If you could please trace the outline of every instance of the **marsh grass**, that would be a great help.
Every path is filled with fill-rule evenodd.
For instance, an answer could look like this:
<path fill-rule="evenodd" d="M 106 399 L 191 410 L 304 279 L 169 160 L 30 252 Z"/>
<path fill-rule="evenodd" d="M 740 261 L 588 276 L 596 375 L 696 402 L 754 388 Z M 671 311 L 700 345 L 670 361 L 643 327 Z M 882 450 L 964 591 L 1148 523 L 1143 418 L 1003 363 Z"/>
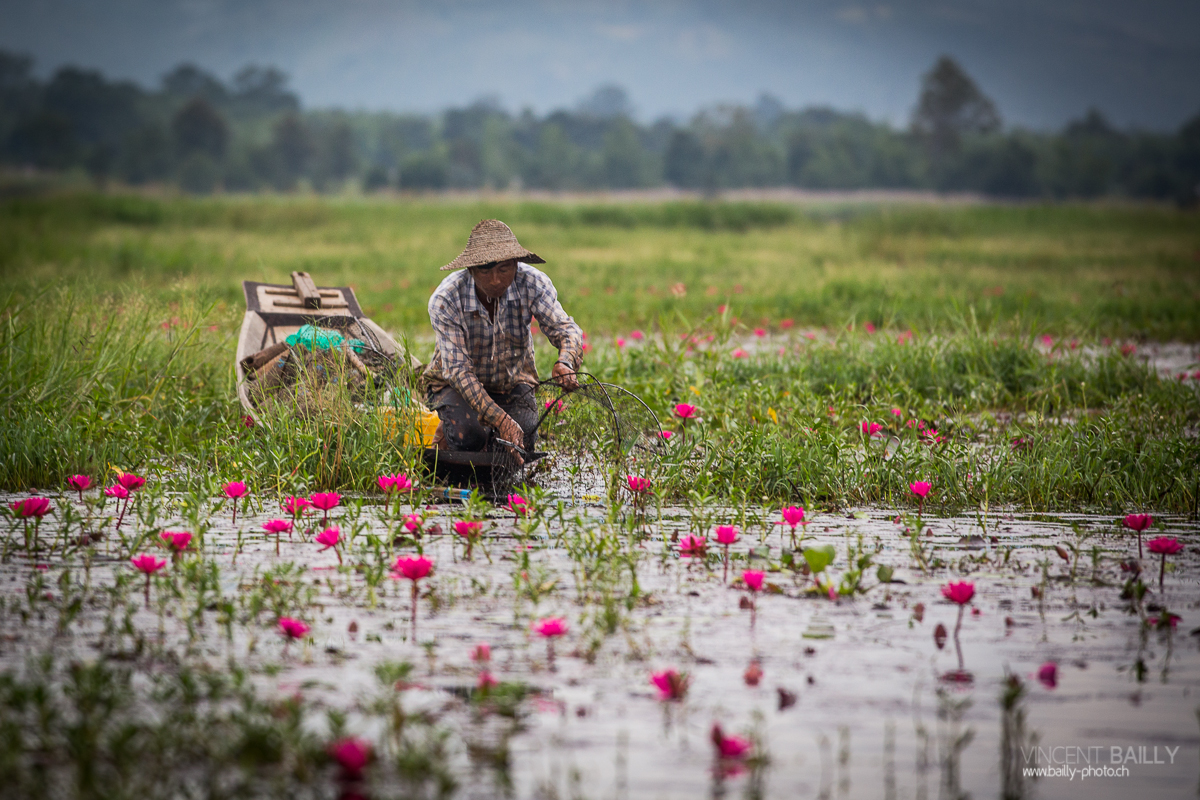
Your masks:
<path fill-rule="evenodd" d="M 1196 230 L 1189 216 L 1166 209 L 1088 207 L 807 208 L 747 204 L 569 205 L 254 198 L 162 199 L 138 196 L 73 194 L 7 201 L 0 205 L 0 270 L 7 290 L 0 315 L 0 487 L 60 487 L 67 476 L 82 471 L 106 483 L 111 467 L 156 474 L 178 491 L 215 493 L 217 481 L 247 479 L 257 497 L 335 489 L 372 493 L 376 475 L 420 471 L 419 458 L 379 417 L 334 403 L 324 415 L 272 414 L 248 428 L 236 399 L 232 364 L 244 277 L 285 281 L 289 269 L 308 269 L 324 283 L 358 283 L 359 300 L 384 324 L 418 335 L 427 330 L 424 306 L 440 265 L 455 254 L 471 221 L 493 214 L 512 221 L 525 242 L 547 255 L 565 305 L 593 331 L 586 369 L 641 396 L 665 423 L 677 401 L 698 404 L 702 418 L 671 442 L 654 483 L 660 501 L 699 492 L 727 500 L 842 504 L 907 502 L 906 483 L 922 477 L 939 487 L 929 501 L 938 512 L 1007 502 L 1035 509 L 1148 507 L 1189 511 L 1196 507 L 1200 412 L 1194 383 L 1163 380 L 1142 362 L 1100 342 L 1102 333 L 1196 337 Z M 635 323 L 650 332 L 646 340 L 618 350 L 595 331 L 626 331 Z M 767 314 L 768 338 L 755 339 L 744 321 Z M 864 420 L 886 425 L 882 442 L 861 436 Z M 904 422 L 935 428 L 944 441 L 932 444 Z M 1059 333 L 1052 353 L 1034 341 L 1047 330 Z M 551 350 L 542 340 L 538 360 L 547 373 Z M 794 332 L 829 325 L 811 341 Z M 751 350 L 745 359 L 730 355 L 739 342 Z M 869 319 L 881 332 L 863 333 Z M 781 328 L 785 314 L 798 328 Z"/>

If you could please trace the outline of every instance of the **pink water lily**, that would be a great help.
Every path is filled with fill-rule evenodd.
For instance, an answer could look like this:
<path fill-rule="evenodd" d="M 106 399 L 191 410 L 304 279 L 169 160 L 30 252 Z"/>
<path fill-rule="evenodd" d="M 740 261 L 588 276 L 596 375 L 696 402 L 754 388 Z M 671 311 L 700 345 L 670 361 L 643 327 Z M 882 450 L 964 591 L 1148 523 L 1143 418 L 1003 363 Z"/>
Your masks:
<path fill-rule="evenodd" d="M 1161 555 L 1160 570 L 1160 595 L 1163 590 L 1165 572 L 1165 560 L 1168 555 L 1175 555 L 1183 550 L 1183 545 L 1176 539 L 1172 537 L 1163 536 L 1150 540 L 1147 544 L 1147 548 L 1152 553 Z"/>
<path fill-rule="evenodd" d="M 673 431 L 667 430 L 663 430 L 665 431 L 660 431 L 658 435 L 665 441 L 668 441 L 675 435 Z"/>
<path fill-rule="evenodd" d="M 1138 535 L 1139 559 L 1143 558 L 1142 541 L 1141 533 L 1153 525 L 1153 517 L 1148 514 L 1130 514 L 1125 517 L 1123 523 L 1125 527 L 1135 531 Z"/>
<path fill-rule="evenodd" d="M 873 422 L 863 421 L 861 425 L 863 434 L 872 438 L 881 438 L 882 424 Z"/>
<path fill-rule="evenodd" d="M 323 516 L 322 525 L 328 525 L 328 512 L 340 504 L 341 496 L 338 492 L 325 492 L 311 494 L 310 501 L 313 507 L 323 511 Z"/>
<path fill-rule="evenodd" d="M 674 406 L 674 414 L 684 421 L 694 418 L 697 412 L 697 407 L 691 404 L 685 403 L 679 403 Z"/>
<path fill-rule="evenodd" d="M 919 508 L 918 512 L 919 516 L 923 517 L 923 503 L 931 488 L 931 483 L 924 481 L 916 481 L 909 484 L 910 491 L 919 498 Z"/>
<path fill-rule="evenodd" d="M 519 517 L 526 516 L 530 513 L 531 508 L 527 500 L 519 494 L 509 494 L 507 497 L 507 509 Z"/>
<path fill-rule="evenodd" d="M 681 556 L 686 558 L 695 556 L 702 557 L 706 555 L 707 549 L 707 542 L 705 537 L 690 535 L 680 537 L 679 544 Z"/>
<path fill-rule="evenodd" d="M 39 519 L 49 512 L 51 505 L 49 499 L 42 497 L 30 497 L 15 501 L 9 503 L 9 507 L 15 517 L 24 519 L 31 518 L 35 518 Z"/>
<path fill-rule="evenodd" d="M 752 748 L 751 742 L 741 736 L 726 736 L 718 723 L 714 723 L 711 730 L 711 739 L 716 749 L 718 758 L 739 760 L 745 758 Z"/>
<path fill-rule="evenodd" d="M 645 494 L 650 490 L 651 484 L 650 479 L 644 477 L 632 475 L 626 475 L 628 489 L 635 494 Z"/>
<path fill-rule="evenodd" d="M 292 496 L 284 500 L 281 507 L 283 511 L 289 515 L 296 521 L 303 513 L 305 509 L 311 506 L 311 502 L 307 498 Z"/>
<path fill-rule="evenodd" d="M 723 546 L 724 550 L 723 579 L 723 583 L 728 583 L 729 554 L 729 546 L 738 540 L 739 532 L 735 526 L 729 525 L 722 525 L 715 528 L 716 541 Z"/>
<path fill-rule="evenodd" d="M 547 400 L 544 407 L 549 410 L 553 410 L 554 414 L 561 414 L 564 408 L 564 401 L 560 399 L 557 400 L 551 399 Z"/>
<path fill-rule="evenodd" d="M 555 638 L 563 636 L 567 634 L 569 630 L 569 626 L 563 618 L 555 617 L 549 617 L 536 621 L 533 626 L 533 630 L 541 636 L 545 638 Z"/>
<path fill-rule="evenodd" d="M 92 480 L 89 475 L 80 474 L 70 476 L 67 480 L 67 485 L 79 493 L 80 502 L 83 502 L 83 492 L 92 486 Z"/>
<path fill-rule="evenodd" d="M 232 524 L 236 525 L 236 519 L 238 500 L 248 494 L 248 487 L 244 482 L 238 481 L 232 481 L 224 485 L 223 489 L 224 493 L 232 502 Z"/>
<path fill-rule="evenodd" d="M 128 491 L 133 492 L 140 490 L 146 482 L 144 478 L 131 473 L 120 473 L 118 476 L 118 484 Z"/>
<path fill-rule="evenodd" d="M 391 569 L 394 579 L 404 578 L 412 581 L 412 642 L 416 642 L 417 631 L 418 591 L 418 581 L 426 577 L 432 572 L 433 562 L 424 556 L 402 556 L 397 558 Z"/>
<path fill-rule="evenodd" d="M 479 692 L 485 695 L 498 685 L 498 682 L 491 672 L 485 669 L 481 671 L 477 679 L 476 688 Z"/>
<path fill-rule="evenodd" d="M 742 575 L 743 581 L 749 590 L 755 593 L 761 591 L 765 577 L 765 572 L 754 570 L 745 570 Z"/>
<path fill-rule="evenodd" d="M 625 338 L 618 336 L 615 340 L 615 344 L 618 349 L 621 349 L 625 347 L 626 343 Z"/>
<path fill-rule="evenodd" d="M 659 699 L 665 701 L 678 701 L 685 698 L 691 680 L 686 673 L 680 673 L 674 668 L 651 674 L 651 681 L 659 691 Z"/>
<path fill-rule="evenodd" d="M 570 629 L 564 619 L 556 617 L 548 617 L 536 621 L 532 626 L 533 631 L 545 639 L 547 643 L 547 661 L 548 667 L 551 671 L 555 670 L 555 661 L 554 640 L 567 634 Z"/>
<path fill-rule="evenodd" d="M 406 531 L 415 536 L 419 535 L 422 529 L 424 523 L 424 519 L 421 515 L 413 514 L 408 514 L 403 517 L 403 524 Z"/>
<path fill-rule="evenodd" d="M 944 597 L 961 606 L 970 602 L 973 597 L 975 592 L 975 588 L 973 583 L 968 581 L 950 582 L 941 588 L 941 592 Z"/>
<path fill-rule="evenodd" d="M 455 522 L 454 527 L 455 533 L 465 539 L 467 544 L 466 558 L 471 561 L 474 541 L 481 535 L 482 529 L 482 523 L 477 521 L 466 521 L 464 520 Z"/>
<path fill-rule="evenodd" d="M 630 332 L 630 338 L 636 341 L 640 341 L 644 338 L 645 334 L 640 330 L 636 329 Z"/>
<path fill-rule="evenodd" d="M 406 474 L 397 474 L 393 475 L 382 475 L 377 478 L 377 482 L 380 488 L 386 493 L 411 491 L 413 487 L 412 482 Z"/>
<path fill-rule="evenodd" d="M 485 642 L 476 645 L 471 654 L 471 660 L 477 663 L 485 663 L 490 661 L 491 657 L 491 649 L 489 644 Z"/>
<path fill-rule="evenodd" d="M 343 738 L 328 744 L 327 753 L 338 764 L 346 778 L 353 779 L 359 778 L 372 757 L 372 748 L 369 742 L 362 739 L 352 738 Z"/>
<path fill-rule="evenodd" d="M 281 632 L 287 637 L 288 641 L 302 638 L 308 634 L 311 630 L 309 626 L 301 620 L 295 618 L 285 617 L 281 617 L 278 621 L 278 626 Z"/>
<path fill-rule="evenodd" d="M 340 529 L 336 526 L 330 526 L 315 537 L 315 542 L 322 545 L 322 551 L 333 548 L 341 566 L 343 562 L 339 546 L 341 539 Z"/>
<path fill-rule="evenodd" d="M 160 533 L 160 537 L 166 547 L 176 555 L 187 550 L 193 537 L 193 533 L 184 531 L 180 532 L 165 531 Z"/>
<path fill-rule="evenodd" d="M 749 355 L 747 351 L 740 347 L 733 349 L 732 356 L 735 359 L 741 359 L 748 358 Z"/>
<path fill-rule="evenodd" d="M 944 597 L 958 605 L 958 613 L 954 636 L 959 665 L 957 673 L 952 673 L 953 677 L 957 680 L 965 676 L 969 681 L 970 675 L 964 671 L 962 653 L 959 635 L 965 607 L 972 599 L 975 593 L 975 588 L 973 583 L 969 581 L 956 582 L 952 581 L 942 587 L 941 592 Z"/>
<path fill-rule="evenodd" d="M 148 554 L 142 554 L 130 559 L 130 562 L 134 568 L 143 573 L 146 578 L 144 593 L 145 599 L 145 606 L 149 608 L 149 596 L 151 579 L 154 573 L 166 566 L 166 560 L 156 558 L 155 556 Z"/>
<path fill-rule="evenodd" d="M 783 520 L 783 524 L 787 524 L 793 529 L 798 525 L 804 523 L 806 513 L 804 507 L 790 506 L 782 509 L 781 513 Z"/>
<path fill-rule="evenodd" d="M 1057 683 L 1058 668 L 1056 662 L 1052 661 L 1046 661 L 1039 669 L 1037 673 L 1038 680 L 1045 686 L 1052 689 L 1056 687 Z"/>
<path fill-rule="evenodd" d="M 130 491 L 119 484 L 115 484 L 106 488 L 104 492 L 105 496 L 114 498 L 120 501 L 125 501 L 121 507 L 115 527 L 119 530 L 131 495 Z"/>
<path fill-rule="evenodd" d="M 273 519 L 263 524 L 263 528 L 267 533 L 274 534 L 276 539 L 276 556 L 280 555 L 280 535 L 284 532 L 289 532 L 289 535 L 293 529 L 293 523 L 285 520 L 277 519 Z"/>

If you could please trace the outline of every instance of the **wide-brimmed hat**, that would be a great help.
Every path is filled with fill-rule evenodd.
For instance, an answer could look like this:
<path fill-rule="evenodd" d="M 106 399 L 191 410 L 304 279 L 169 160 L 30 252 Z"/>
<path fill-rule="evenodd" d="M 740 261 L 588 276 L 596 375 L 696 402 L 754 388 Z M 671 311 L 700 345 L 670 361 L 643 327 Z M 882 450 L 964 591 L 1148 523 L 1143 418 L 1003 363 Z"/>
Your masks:
<path fill-rule="evenodd" d="M 543 259 L 521 246 L 511 229 L 501 221 L 493 219 L 481 220 L 473 229 L 466 246 L 460 255 L 448 264 L 442 267 L 441 271 L 448 271 L 479 266 L 514 259 L 528 263 L 537 264 L 546 263 Z"/>

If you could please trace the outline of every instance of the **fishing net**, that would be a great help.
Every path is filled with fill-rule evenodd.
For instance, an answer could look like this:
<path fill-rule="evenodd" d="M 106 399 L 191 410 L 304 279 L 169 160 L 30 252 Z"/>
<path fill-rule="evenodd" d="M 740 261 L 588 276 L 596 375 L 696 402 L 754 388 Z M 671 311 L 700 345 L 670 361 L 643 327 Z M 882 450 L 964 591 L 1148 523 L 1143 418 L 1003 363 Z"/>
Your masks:
<path fill-rule="evenodd" d="M 501 447 L 499 468 L 493 468 L 492 491 L 498 493 L 520 482 L 535 481 L 563 496 L 592 499 L 603 496 L 607 476 L 633 474 L 648 474 L 663 450 L 662 430 L 656 415 L 638 396 L 616 385 L 602 382 L 588 373 L 578 373 L 578 389 L 567 392 L 552 381 L 543 381 L 537 388 L 536 395 L 540 414 L 535 451 L 546 455 L 523 466 L 518 465 L 508 449 Z"/>

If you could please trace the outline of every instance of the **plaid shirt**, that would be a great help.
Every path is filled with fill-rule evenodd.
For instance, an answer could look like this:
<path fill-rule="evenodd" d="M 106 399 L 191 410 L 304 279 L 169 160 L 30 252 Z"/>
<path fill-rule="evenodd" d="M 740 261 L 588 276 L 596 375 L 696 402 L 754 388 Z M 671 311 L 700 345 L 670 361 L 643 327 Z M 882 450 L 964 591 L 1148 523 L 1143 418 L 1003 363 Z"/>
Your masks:
<path fill-rule="evenodd" d="M 506 414 L 490 397 L 489 392 L 507 393 L 519 384 L 536 385 L 539 381 L 535 365 L 531 319 L 536 318 L 544 334 L 559 350 L 559 361 L 577 371 L 582 361 L 582 330 L 559 304 L 555 288 L 547 275 L 526 263 L 519 263 L 513 283 L 497 302 L 494 321 L 476 295 L 475 283 L 467 269 L 457 271 L 444 279 L 431 296 L 428 309 L 436 340 L 435 352 L 423 376 L 430 393 L 452 385 L 469 404 L 479 412 L 481 421 L 496 427 Z"/>

